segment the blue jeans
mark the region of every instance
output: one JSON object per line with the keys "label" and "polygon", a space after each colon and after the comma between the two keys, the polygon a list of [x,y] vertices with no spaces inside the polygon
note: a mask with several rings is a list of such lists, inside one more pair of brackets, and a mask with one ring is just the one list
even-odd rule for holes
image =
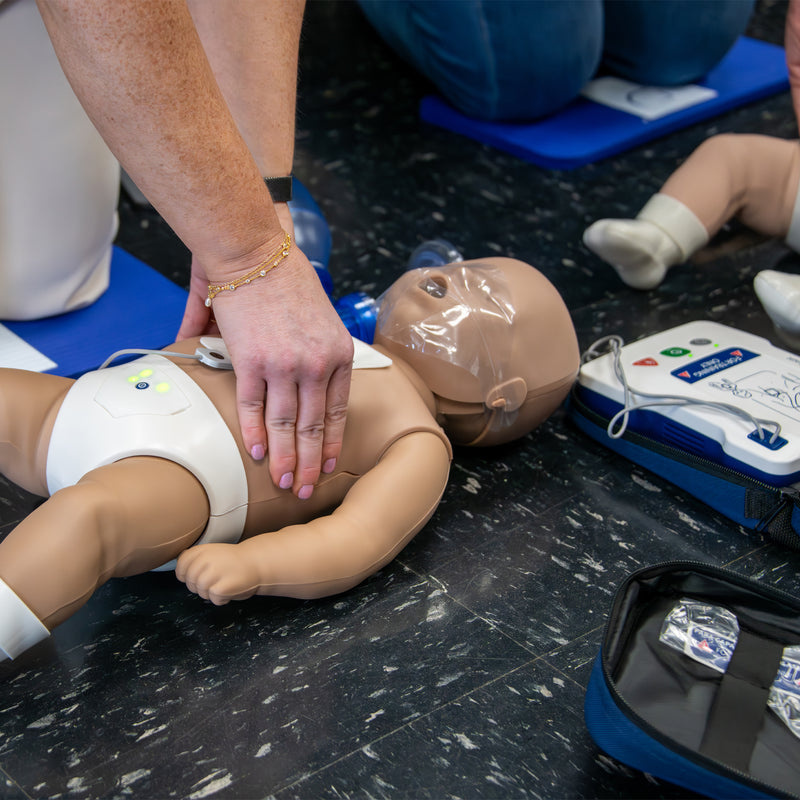
{"label": "blue jeans", "polygon": [[721,60],[747,25],[755,0],[358,0],[365,14],[387,44],[430,80],[451,104],[469,116],[486,119],[532,119],[553,113],[574,98],[601,66],[629,80],[650,85],[678,85],[698,80]]}

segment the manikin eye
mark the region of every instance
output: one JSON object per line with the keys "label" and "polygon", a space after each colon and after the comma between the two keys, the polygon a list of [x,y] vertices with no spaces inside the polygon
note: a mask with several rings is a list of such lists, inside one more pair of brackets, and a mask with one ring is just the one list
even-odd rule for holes
{"label": "manikin eye", "polygon": [[447,289],[445,281],[440,277],[426,277],[419,285],[421,289],[431,296],[438,299],[445,297],[447,293]]}

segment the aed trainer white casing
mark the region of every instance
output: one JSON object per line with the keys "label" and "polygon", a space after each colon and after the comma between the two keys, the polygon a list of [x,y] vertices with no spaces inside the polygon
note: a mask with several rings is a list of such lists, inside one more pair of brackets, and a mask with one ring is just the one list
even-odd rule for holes
{"label": "aed trainer white casing", "polygon": [[[800,356],[776,347],[764,338],[714,322],[696,320],[620,347],[620,361],[629,390],[628,406],[659,400],[636,392],[670,398],[677,396],[701,403],[659,405],[629,411],[628,429],[774,485],[786,485],[800,481]],[[576,389],[583,403],[602,416],[609,419],[624,407],[624,387],[614,371],[614,354],[609,352],[581,366]],[[720,404],[732,405],[762,422],[777,422],[780,426],[779,438],[771,442],[774,426],[764,426],[762,438],[751,420],[723,408]]]}

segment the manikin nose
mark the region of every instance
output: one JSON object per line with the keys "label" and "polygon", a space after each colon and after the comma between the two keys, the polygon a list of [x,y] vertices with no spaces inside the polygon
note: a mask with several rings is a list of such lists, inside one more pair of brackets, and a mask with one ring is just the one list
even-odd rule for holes
{"label": "manikin nose", "polygon": [[427,276],[420,282],[419,287],[427,294],[436,299],[441,299],[447,295],[447,283],[444,277],[440,276]]}

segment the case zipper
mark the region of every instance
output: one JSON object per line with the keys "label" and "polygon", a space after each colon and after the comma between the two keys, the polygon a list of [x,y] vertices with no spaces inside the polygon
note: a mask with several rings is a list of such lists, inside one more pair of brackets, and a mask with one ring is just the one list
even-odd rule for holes
{"label": "case zipper", "polygon": [[[800,491],[796,484],[788,484],[784,487],[775,486],[703,457],[679,449],[655,440],[635,431],[627,430],[621,438],[636,446],[642,446],[656,454],[689,466],[701,468],[707,473],[715,477],[730,480],[745,488],[762,490],[776,497],[776,506],[760,519],[754,529],[760,533],[765,531],[776,516],[790,503],[800,508]],[[574,403],[578,412],[598,428],[606,429],[608,420],[586,405],[578,396],[576,384],[569,401]]]}

